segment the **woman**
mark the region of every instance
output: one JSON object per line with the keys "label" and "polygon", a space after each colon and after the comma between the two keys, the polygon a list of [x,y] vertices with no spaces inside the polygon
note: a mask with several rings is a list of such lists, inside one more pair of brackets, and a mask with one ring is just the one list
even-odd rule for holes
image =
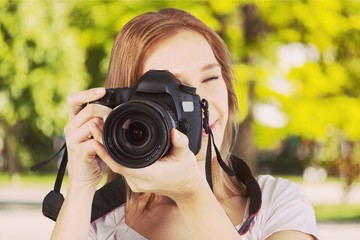
{"label": "woman", "polygon": [[[259,177],[258,182],[262,190],[263,205],[248,232],[241,237],[237,231],[248,214],[248,193],[243,183],[224,173],[213,160],[213,192],[206,180],[205,173],[205,161],[208,138],[206,133],[202,132],[202,143],[200,151],[196,156],[189,150],[187,136],[172,128],[171,135],[172,148],[169,154],[147,167],[138,169],[129,169],[115,162],[108,154],[104,148],[102,140],[102,129],[105,118],[112,110],[99,104],[90,104],[83,108],[83,104],[103,97],[106,91],[102,88],[97,88],[70,95],[68,99],[70,118],[65,130],[69,162],[69,185],[67,194],[52,235],[53,239],[123,239],[131,240],[140,239],[284,239],[314,239],[318,238],[314,214],[304,194],[292,184],[287,181],[266,176]],[[174,74],[182,83],[196,88],[199,95],[208,101],[210,114],[209,123],[214,136],[215,144],[221,147],[222,157],[229,155],[231,144],[231,133],[237,109],[236,99],[232,82],[232,74],[230,56],[225,45],[218,35],[199,20],[186,12],[174,9],[164,9],[156,13],[145,13],[135,18],[126,24],[118,36],[113,47],[106,84],[106,88],[125,87],[132,87],[140,76],[152,69],[167,70]],[[128,202],[89,225],[92,200],[106,165],[115,173],[124,176],[130,190]]]}

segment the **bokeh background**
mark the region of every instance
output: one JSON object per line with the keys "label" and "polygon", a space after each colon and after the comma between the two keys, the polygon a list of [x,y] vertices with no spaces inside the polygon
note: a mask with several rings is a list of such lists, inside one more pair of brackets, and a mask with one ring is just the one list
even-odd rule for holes
{"label": "bokeh background", "polygon": [[121,27],[134,16],[147,11],[155,11],[163,7],[175,7],[187,10],[215,29],[227,44],[232,54],[236,76],[236,88],[241,109],[239,116],[239,131],[234,153],[248,162],[255,173],[273,175],[288,178],[301,186],[305,191],[314,207],[324,239],[360,239],[360,210],[360,74],[360,2],[356,0],[338,1],[333,0],[283,1],[230,1],[226,0],[198,1],[143,0],[101,1],[29,1],[16,1],[0,0],[0,230],[0,239],[21,239],[21,226],[28,226],[27,239],[38,239],[51,233],[52,222],[41,217],[41,200],[52,187],[58,165],[56,160],[36,172],[30,172],[30,166],[50,158],[64,143],[63,130],[67,120],[66,94],[104,85],[112,44]]}

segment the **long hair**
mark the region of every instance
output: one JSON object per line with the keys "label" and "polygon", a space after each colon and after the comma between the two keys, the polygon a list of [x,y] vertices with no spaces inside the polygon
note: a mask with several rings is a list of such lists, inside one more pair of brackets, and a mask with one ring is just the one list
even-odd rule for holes
{"label": "long hair", "polygon": [[[202,35],[208,42],[213,52],[216,59],[221,67],[222,76],[225,82],[227,89],[229,114],[224,136],[223,144],[220,146],[221,152],[226,158],[230,151],[233,138],[233,126],[236,120],[236,116],[238,108],[237,101],[233,84],[233,74],[231,57],[227,47],[219,35],[200,20],[187,12],[180,10],[171,8],[167,8],[156,12],[149,12],[139,15],[128,22],[122,29],[118,35],[113,46],[110,61],[106,83],[106,88],[125,87],[133,87],[140,76],[145,55],[153,45],[166,38],[170,37],[183,30],[188,30],[196,32]],[[243,186],[227,176],[219,169],[218,164],[213,164],[214,186],[215,191],[219,193],[225,189],[228,193],[233,193],[242,194],[245,192]],[[131,197],[137,194],[131,193]]]}

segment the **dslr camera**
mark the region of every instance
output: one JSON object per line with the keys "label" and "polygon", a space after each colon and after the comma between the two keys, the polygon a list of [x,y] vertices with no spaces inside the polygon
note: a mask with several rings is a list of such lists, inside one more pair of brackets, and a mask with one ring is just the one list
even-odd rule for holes
{"label": "dslr camera", "polygon": [[202,133],[202,110],[200,97],[196,93],[196,88],[191,87],[184,85],[172,74],[168,71],[164,70],[150,70],[140,77],[136,85],[130,88],[117,88],[107,89],[104,97],[91,103],[104,105],[113,109],[108,116],[105,121],[103,129],[103,143],[108,153],[115,161],[124,166],[131,168],[140,168],[148,166],[167,154],[171,147],[170,130],[176,128],[187,136],[189,140],[189,149],[196,155],[200,149]]}

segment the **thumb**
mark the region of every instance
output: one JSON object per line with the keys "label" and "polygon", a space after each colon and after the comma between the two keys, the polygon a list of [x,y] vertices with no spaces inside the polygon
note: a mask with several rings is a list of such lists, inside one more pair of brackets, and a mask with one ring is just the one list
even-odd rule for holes
{"label": "thumb", "polygon": [[178,130],[174,128],[171,131],[171,135],[172,149],[173,153],[180,151],[188,150],[188,144],[189,140],[188,140],[187,136]]}

